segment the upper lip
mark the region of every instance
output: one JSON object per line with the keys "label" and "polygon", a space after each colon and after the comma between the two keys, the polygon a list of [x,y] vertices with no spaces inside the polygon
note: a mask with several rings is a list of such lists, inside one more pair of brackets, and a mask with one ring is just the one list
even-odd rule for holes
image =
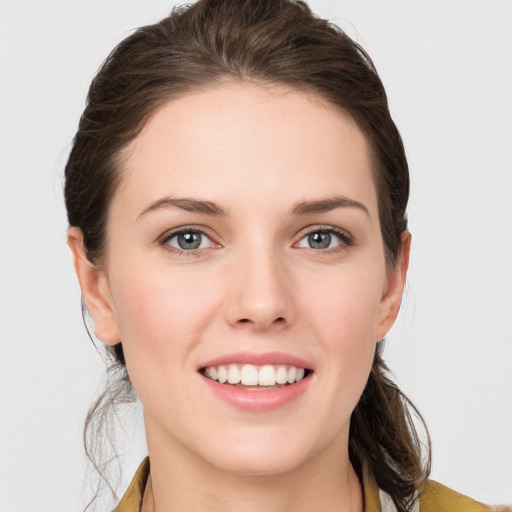
{"label": "upper lip", "polygon": [[257,366],[262,366],[268,364],[282,364],[311,370],[312,368],[311,364],[299,357],[283,352],[268,352],[264,353],[244,352],[237,352],[223,355],[207,361],[200,365],[199,369],[221,365],[238,364],[249,364]]}

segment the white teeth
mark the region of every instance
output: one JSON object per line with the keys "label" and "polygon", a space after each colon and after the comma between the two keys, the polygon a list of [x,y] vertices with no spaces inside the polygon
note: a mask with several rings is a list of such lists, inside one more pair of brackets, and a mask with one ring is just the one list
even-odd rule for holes
{"label": "white teeth", "polygon": [[240,383],[240,379],[241,375],[240,371],[237,365],[233,364],[230,364],[228,370],[228,383],[231,384],[236,384]]}
{"label": "white teeth", "polygon": [[246,364],[242,367],[241,374],[241,384],[249,386],[254,385],[258,385],[259,381],[257,368],[255,366]]}
{"label": "white teeth", "polygon": [[276,384],[275,371],[273,365],[265,365],[260,369],[259,374],[259,386],[273,386]]}
{"label": "white teeth", "polygon": [[[294,367],[290,367],[288,371],[287,380],[288,383],[294,383],[296,378],[297,372],[297,368]],[[210,371],[212,370],[210,367]]]}
{"label": "white teeth", "polygon": [[[223,383],[227,382],[228,378],[228,374],[226,369],[224,365],[223,367],[222,365],[218,367],[218,378],[219,382],[223,384]],[[211,373],[211,367],[210,369],[210,375]]]}
{"label": "white teeth", "polygon": [[305,377],[305,369],[293,366],[279,365],[265,365],[260,367],[249,364],[240,365],[236,364],[231,364],[228,366],[222,365],[205,368],[203,373],[207,377],[222,384],[227,383],[235,385],[240,383],[247,386],[264,386],[268,387],[272,386],[286,384],[291,384],[300,382]]}
{"label": "white teeth", "polygon": [[287,370],[288,369],[284,366],[279,366],[276,373],[276,383],[279,384],[286,384],[288,379]]}

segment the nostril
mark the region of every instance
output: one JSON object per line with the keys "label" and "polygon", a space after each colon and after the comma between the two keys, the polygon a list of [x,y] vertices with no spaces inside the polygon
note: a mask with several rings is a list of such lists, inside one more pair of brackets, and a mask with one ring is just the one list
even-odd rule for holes
{"label": "nostril", "polygon": [[259,328],[262,327],[269,327],[276,324],[282,325],[286,324],[287,320],[286,321],[285,317],[280,316],[269,322],[265,321],[265,319],[239,318],[236,322],[237,325],[254,324],[254,326]]}

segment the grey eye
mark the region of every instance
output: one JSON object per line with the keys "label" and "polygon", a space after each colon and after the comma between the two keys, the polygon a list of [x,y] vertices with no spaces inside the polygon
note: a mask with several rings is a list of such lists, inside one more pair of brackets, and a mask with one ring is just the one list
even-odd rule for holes
{"label": "grey eye", "polygon": [[319,229],[318,231],[313,231],[306,235],[298,242],[297,246],[310,249],[320,250],[333,249],[340,246],[346,246],[351,245],[351,241],[349,237],[343,233],[333,229]]}
{"label": "grey eye", "polygon": [[316,249],[325,249],[330,247],[332,237],[330,233],[326,232],[316,232],[310,234],[307,236],[309,247]]}
{"label": "grey eye", "polygon": [[194,250],[201,249],[212,246],[212,241],[204,233],[197,231],[187,231],[172,235],[166,242],[170,246],[183,251],[190,251]]}

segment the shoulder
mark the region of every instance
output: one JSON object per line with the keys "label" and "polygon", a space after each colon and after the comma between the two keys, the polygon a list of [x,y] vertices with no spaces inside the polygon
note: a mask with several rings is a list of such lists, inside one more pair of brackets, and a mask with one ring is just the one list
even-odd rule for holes
{"label": "shoulder", "polygon": [[149,458],[145,458],[142,462],[128,488],[120,502],[113,512],[139,512],[141,507],[142,499],[147,480],[149,475],[150,467]]}
{"label": "shoulder", "polygon": [[419,508],[420,512],[483,512],[487,511],[512,512],[512,508],[508,507],[491,507],[476,501],[453,490],[435,481],[429,480],[422,484],[419,490]]}

